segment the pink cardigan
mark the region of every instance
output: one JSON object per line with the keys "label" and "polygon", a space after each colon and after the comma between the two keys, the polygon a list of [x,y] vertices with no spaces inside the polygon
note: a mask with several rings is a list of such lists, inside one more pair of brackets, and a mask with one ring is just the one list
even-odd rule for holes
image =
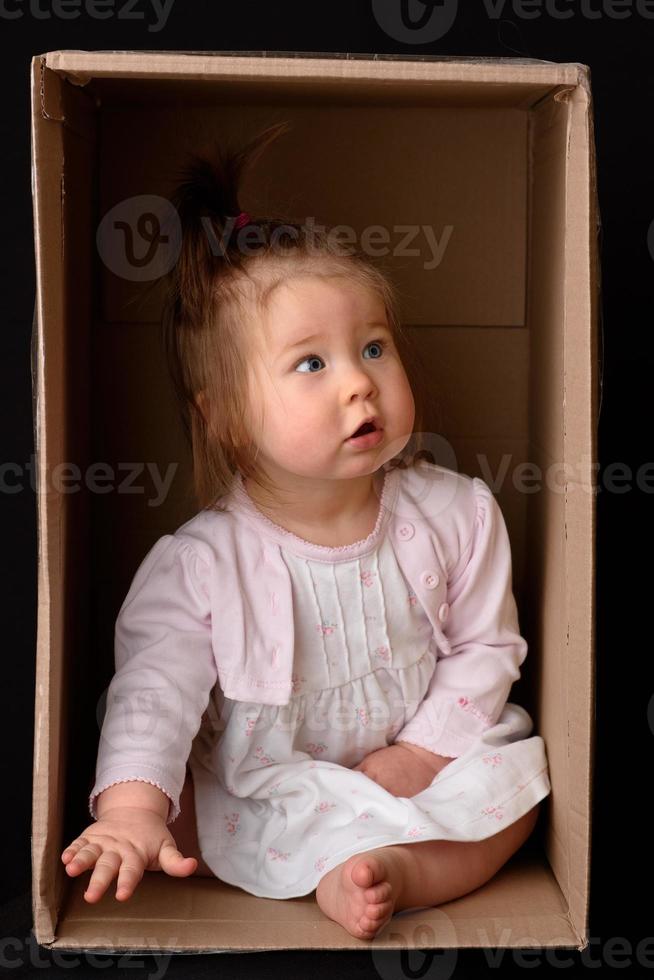
{"label": "pink cardigan", "polygon": [[[137,778],[157,785],[172,799],[168,822],[176,818],[190,750],[217,681],[226,698],[284,706],[291,698],[294,637],[291,582],[280,550],[289,549],[317,560],[346,562],[376,548],[366,540],[336,550],[309,543],[272,523],[252,505],[239,477],[230,512],[203,511],[155,543],[138,568],[115,624],[115,674],[110,685],[89,809],[94,819],[96,796],[113,783]],[[395,739],[409,741],[445,756],[459,756],[481,732],[497,722],[528,649],[520,633],[512,583],[510,543],[501,510],[485,481],[421,461],[414,468],[387,470],[376,530],[388,535],[400,567],[431,623],[439,658],[426,697]]]}

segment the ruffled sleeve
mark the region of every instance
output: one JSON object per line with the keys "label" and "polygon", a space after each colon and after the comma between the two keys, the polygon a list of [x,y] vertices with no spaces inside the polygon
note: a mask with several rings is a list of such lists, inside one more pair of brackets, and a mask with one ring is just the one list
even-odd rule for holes
{"label": "ruffled sleeve", "polygon": [[507,700],[512,685],[520,676],[520,666],[527,655],[527,643],[520,634],[517,608],[512,589],[512,564],[509,538],[501,510],[487,484],[477,476],[473,480],[476,505],[473,532],[448,580],[447,598],[449,613],[444,631],[451,646],[451,653],[439,655],[427,694],[409,721],[396,735],[395,742],[407,741],[444,756],[459,757],[479,734],[496,723]]}
{"label": "ruffled sleeve", "polygon": [[106,711],[100,736],[95,782],[89,797],[89,812],[97,820],[96,800],[103,790],[118,782],[141,780],[155,785],[170,798],[167,823],[174,821],[180,812],[179,801],[194,736],[197,732],[217,678],[217,669],[211,639],[210,593],[208,584],[209,566],[188,542],[176,535],[165,535],[156,542],[137,570],[115,624],[115,672],[107,692]]}

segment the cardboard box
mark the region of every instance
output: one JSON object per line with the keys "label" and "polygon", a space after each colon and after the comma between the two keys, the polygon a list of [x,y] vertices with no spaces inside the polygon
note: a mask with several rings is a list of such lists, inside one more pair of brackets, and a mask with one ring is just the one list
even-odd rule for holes
{"label": "cardboard box", "polygon": [[[594,704],[594,576],[597,373],[598,222],[589,68],[531,60],[340,55],[57,51],[33,58],[32,168],[38,288],[33,336],[33,375],[38,484],[38,622],[32,853],[34,930],[38,943],[53,949],[138,952],[489,947],[585,948],[589,941],[589,873]],[[486,886],[440,908],[397,914],[374,942],[356,940],[322,914],[313,895],[283,901],[258,898],[217,880],[147,874],[129,903],[118,903],[111,888],[96,906],[82,900],[88,874],[72,880],[64,873],[60,852],[89,822],[86,801],[93,779],[104,695],[112,675],[114,620],[139,563],[156,539],[193,515],[190,466],[158,342],[159,294],[115,270],[95,239],[103,216],[132,197],[169,194],[172,175],[186,153],[211,136],[244,139],[282,118],[294,124],[245,183],[242,205],[255,214],[280,210],[328,224],[432,227],[446,251],[430,269],[423,240],[417,256],[397,251],[391,262],[404,302],[404,320],[422,350],[439,408],[425,428],[452,445],[458,470],[489,481],[505,514],[514,553],[514,589],[529,653],[510,698],[528,709],[547,749],[552,787],[533,836]],[[175,475],[159,502],[152,473]]]}

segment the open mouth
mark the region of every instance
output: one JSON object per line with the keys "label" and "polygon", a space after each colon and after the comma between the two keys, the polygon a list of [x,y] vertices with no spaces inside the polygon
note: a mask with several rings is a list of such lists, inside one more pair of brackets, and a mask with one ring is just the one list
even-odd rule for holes
{"label": "open mouth", "polygon": [[355,432],[349,437],[348,441],[355,443],[359,446],[377,445],[382,437],[382,428],[380,420],[377,416],[370,417],[361,424]]}
{"label": "open mouth", "polygon": [[373,422],[367,422],[362,424],[350,438],[354,438],[365,434],[371,432],[376,431],[377,425]]}

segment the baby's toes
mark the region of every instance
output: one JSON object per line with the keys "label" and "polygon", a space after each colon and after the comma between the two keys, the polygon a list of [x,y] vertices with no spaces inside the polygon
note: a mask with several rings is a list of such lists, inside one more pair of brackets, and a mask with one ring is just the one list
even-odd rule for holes
{"label": "baby's toes", "polygon": [[350,930],[353,936],[360,939],[373,939],[379,929],[379,923],[370,921],[366,916],[362,916],[357,922],[354,929]]}
{"label": "baby's toes", "polygon": [[367,888],[364,893],[365,900],[370,904],[376,904],[390,900],[392,895],[392,886],[390,881],[386,880]]}
{"label": "baby's toes", "polygon": [[386,879],[386,868],[384,864],[377,855],[368,853],[363,855],[355,855],[344,864],[344,871],[349,871],[350,879],[358,888],[367,889],[374,887],[375,883],[380,883]]}
{"label": "baby's toes", "polygon": [[379,925],[379,921],[389,916],[392,911],[392,904],[389,900],[388,902],[370,904],[366,906],[364,916],[361,918],[365,918]]}
{"label": "baby's toes", "polygon": [[383,919],[377,920],[364,916],[359,920],[359,930],[360,938],[369,939],[375,938],[379,932],[383,929],[391,917],[389,914]]}

